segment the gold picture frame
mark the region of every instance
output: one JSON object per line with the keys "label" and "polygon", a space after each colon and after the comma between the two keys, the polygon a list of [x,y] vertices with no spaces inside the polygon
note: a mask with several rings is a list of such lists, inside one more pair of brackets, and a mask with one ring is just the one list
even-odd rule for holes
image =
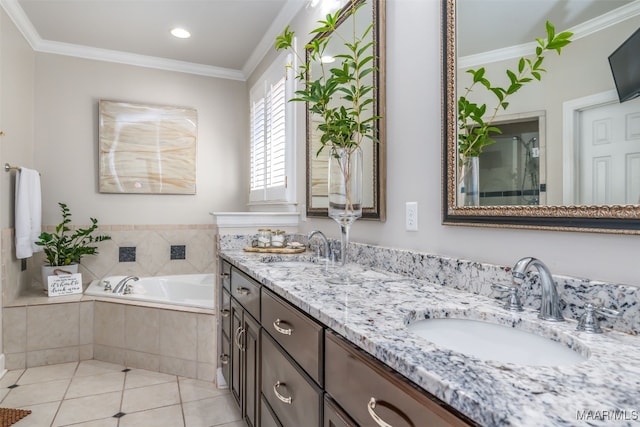
{"label": "gold picture frame", "polygon": [[196,194],[196,186],[197,111],[191,108],[130,103],[104,100],[99,100],[99,192],[104,193],[166,194]]}

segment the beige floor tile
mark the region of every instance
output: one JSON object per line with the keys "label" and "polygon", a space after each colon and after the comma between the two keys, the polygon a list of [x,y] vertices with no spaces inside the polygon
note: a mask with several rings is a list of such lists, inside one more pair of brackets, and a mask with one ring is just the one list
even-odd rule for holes
{"label": "beige floor tile", "polygon": [[247,427],[247,424],[243,421],[234,421],[236,422],[227,423],[216,426],[217,427]]}
{"label": "beige floor tile", "polygon": [[177,382],[166,383],[125,390],[122,402],[122,412],[128,413],[141,411],[180,403],[180,399]]}
{"label": "beige floor tile", "polygon": [[30,384],[38,382],[43,382],[62,379],[67,379],[73,377],[74,374],[78,365],[77,361],[69,363],[63,363],[54,365],[40,366],[28,368],[18,380],[17,384]]}
{"label": "beige floor tile", "polygon": [[3,407],[20,407],[24,406],[50,402],[61,401],[71,380],[69,379],[62,379],[64,380],[48,381],[49,382],[22,385],[16,388],[12,389],[2,402]]}
{"label": "beige floor tile", "polygon": [[117,364],[95,360],[87,360],[79,363],[79,365],[75,377],[84,376],[97,375],[115,372],[119,372],[125,369],[125,366]]}
{"label": "beige floor tile", "polygon": [[120,412],[120,405],[122,397],[122,392],[112,392],[103,394],[78,398],[74,399],[64,400],[61,405],[53,424],[54,427],[64,426],[98,420],[110,417]]}
{"label": "beige floor tile", "polygon": [[32,410],[31,414],[14,424],[13,427],[37,427],[50,426],[54,418],[60,404],[60,402],[51,402],[42,404],[20,407],[20,409]]}
{"label": "beige floor tile", "polygon": [[6,372],[4,376],[0,379],[0,388],[4,388],[17,383],[18,379],[24,372],[23,368],[19,370],[13,370]]}
{"label": "beige floor tile", "polygon": [[142,369],[132,369],[131,371],[127,372],[125,384],[125,389],[129,389],[134,388],[177,381],[177,377],[174,375],[150,371]]}
{"label": "beige floor tile", "polygon": [[180,427],[184,426],[184,423],[181,406],[179,405],[173,405],[160,408],[127,414],[120,419],[119,427],[147,427],[151,426],[156,427]]}
{"label": "beige floor tile", "polygon": [[218,389],[214,383],[186,378],[179,378],[180,393],[182,402],[187,402],[219,396],[229,393],[229,391]]}
{"label": "beige floor tile", "polygon": [[190,402],[183,403],[183,409],[186,427],[207,427],[223,425],[227,423],[241,420],[240,412],[231,394],[227,394],[222,396]]}
{"label": "beige floor tile", "polygon": [[70,399],[74,398],[123,390],[124,386],[125,372],[112,372],[106,374],[98,375],[74,377],[68,390],[65,396],[65,399]]}
{"label": "beige floor tile", "polygon": [[70,424],[64,427],[118,427],[118,419],[116,418],[110,417],[99,420],[84,422],[74,424]]}

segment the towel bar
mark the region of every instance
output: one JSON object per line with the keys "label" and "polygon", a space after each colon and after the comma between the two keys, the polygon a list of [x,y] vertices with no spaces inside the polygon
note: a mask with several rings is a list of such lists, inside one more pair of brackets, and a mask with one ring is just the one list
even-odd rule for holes
{"label": "towel bar", "polygon": [[20,168],[19,166],[12,166],[8,163],[6,163],[5,162],[4,167],[5,172],[9,172],[13,170],[17,171],[21,169]]}

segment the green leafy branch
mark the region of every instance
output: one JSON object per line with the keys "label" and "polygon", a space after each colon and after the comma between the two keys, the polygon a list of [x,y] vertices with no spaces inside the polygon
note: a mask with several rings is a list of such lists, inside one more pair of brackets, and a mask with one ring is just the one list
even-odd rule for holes
{"label": "green leafy branch", "polygon": [[[555,35],[555,29],[551,22],[547,21],[546,26],[547,38],[536,38],[538,44],[533,58],[522,57],[518,62],[517,72],[507,68],[506,73],[509,80],[509,86],[505,88],[492,85],[485,75],[485,68],[467,70],[473,77],[472,83],[458,100],[458,150],[461,158],[479,156],[485,146],[495,143],[490,134],[501,134],[501,130],[492,124],[500,110],[507,110],[509,105],[508,98],[517,92],[526,84],[534,80],[540,81],[545,70],[542,66],[544,59],[543,54],[548,51],[556,51],[559,56],[562,49],[570,43],[573,32],[562,32]],[[484,118],[487,111],[487,105],[474,103],[468,99],[469,95],[478,84],[483,86],[497,98],[497,103],[486,120]]]}
{"label": "green leafy branch", "polygon": [[[375,85],[366,83],[365,77],[377,70],[374,64],[373,41],[367,39],[374,27],[371,23],[360,35],[356,35],[355,12],[366,3],[351,0],[351,6],[345,12],[354,17],[352,39],[346,39],[336,30],[343,11],[339,10],[333,14],[328,14],[324,20],[318,21],[319,26],[309,33],[318,35],[305,46],[308,58],[303,58],[295,50],[293,44],[295,33],[287,26],[281,35],[276,36],[275,50],[291,50],[298,58],[300,65],[295,78],[304,83],[304,87],[295,92],[297,96],[290,101],[306,102],[310,113],[320,118],[320,123],[317,128],[321,133],[319,155],[326,146],[351,149],[359,147],[365,137],[377,142],[375,122],[381,117],[366,113],[374,102]],[[335,56],[338,65],[330,66],[323,61],[328,46],[334,37],[340,38],[347,52]],[[319,64],[320,76],[312,76],[311,68],[313,64]]]}

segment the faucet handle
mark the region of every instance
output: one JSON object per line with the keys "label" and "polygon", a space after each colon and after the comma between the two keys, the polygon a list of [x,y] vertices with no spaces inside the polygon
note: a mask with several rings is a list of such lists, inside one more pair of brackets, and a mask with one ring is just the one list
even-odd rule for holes
{"label": "faucet handle", "polygon": [[597,306],[590,302],[585,304],[585,309],[578,322],[577,330],[597,334],[602,333],[597,314],[609,317],[616,317],[621,314],[619,311],[601,306]]}
{"label": "faucet handle", "polygon": [[505,302],[504,308],[509,311],[519,312],[523,311],[523,309],[518,292],[519,287],[515,286],[510,286],[498,284],[494,284],[490,287],[494,290],[505,293],[505,292],[509,292],[508,300]]}

